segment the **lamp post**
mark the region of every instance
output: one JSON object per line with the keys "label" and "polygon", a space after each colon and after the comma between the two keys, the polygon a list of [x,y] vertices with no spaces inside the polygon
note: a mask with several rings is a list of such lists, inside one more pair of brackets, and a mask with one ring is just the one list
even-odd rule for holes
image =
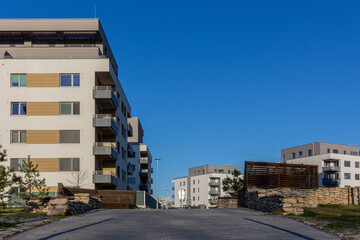
{"label": "lamp post", "polygon": [[158,163],[160,159],[161,158],[157,158],[155,159],[157,162],[157,196],[156,209],[158,209],[158,204],[159,200],[158,193],[158,174],[159,172]]}

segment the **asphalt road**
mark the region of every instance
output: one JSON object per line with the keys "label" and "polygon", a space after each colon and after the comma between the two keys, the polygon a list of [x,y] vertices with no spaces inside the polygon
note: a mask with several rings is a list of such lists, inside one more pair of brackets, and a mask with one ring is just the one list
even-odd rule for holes
{"label": "asphalt road", "polygon": [[219,239],[223,240],[230,239],[284,239],[288,240],[299,239],[339,239],[339,238],[288,218],[280,216],[273,216],[246,209],[223,209],[201,210],[108,210],[104,209],[79,216],[68,217],[56,222],[24,232],[9,239],[18,239],[22,240],[27,239],[72,239],[76,240],[103,239],[179,239]]}

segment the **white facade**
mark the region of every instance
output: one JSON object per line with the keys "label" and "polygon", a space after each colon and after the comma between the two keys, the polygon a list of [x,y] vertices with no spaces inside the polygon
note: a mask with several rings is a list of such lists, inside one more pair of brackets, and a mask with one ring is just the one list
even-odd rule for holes
{"label": "white facade", "polygon": [[[193,175],[195,176],[176,178],[171,181],[174,185],[173,189],[174,193],[174,207],[197,206],[203,205],[208,208],[212,208],[217,206],[219,197],[229,196],[222,188],[222,181],[228,177],[233,178],[231,171],[226,173],[211,172],[207,173],[204,169],[204,175],[201,170],[198,175]],[[217,169],[212,170],[213,166],[223,168],[225,166],[211,165],[206,165],[197,168],[201,169],[202,167],[209,166],[209,170],[206,171],[213,171]],[[228,168],[236,169],[240,172],[240,167],[232,167],[226,166]],[[193,173],[194,168],[190,168],[188,172]]]}
{"label": "white facade", "polygon": [[[39,169],[53,169],[49,171],[40,171],[41,177],[45,177],[47,186],[55,187],[62,182],[66,187],[71,185],[68,180],[72,178],[74,171],[62,171],[57,161],[64,158],[74,158],[79,159],[79,170],[86,172],[86,180],[81,184],[83,188],[115,189],[126,190],[128,186],[127,181],[127,155],[128,144],[127,139],[128,125],[127,118],[131,116],[131,108],[117,76],[117,66],[103,32],[98,19],[86,20],[52,20],[49,24],[45,18],[23,26],[24,31],[45,31],[44,35],[49,34],[47,28],[66,32],[67,27],[75,25],[75,29],[69,29],[75,34],[82,30],[97,32],[101,42],[89,46],[79,47],[72,51],[70,44],[61,43],[62,37],[55,47],[50,47],[47,43],[38,45],[34,42],[29,41],[20,46],[13,46],[9,44],[0,45],[0,110],[2,114],[0,118],[0,143],[7,152],[8,161],[4,164],[9,166],[11,159],[26,158],[30,155],[31,159],[40,159]],[[48,130],[52,131],[73,130],[80,131],[80,143],[56,143],[52,142],[12,143],[11,132],[15,130],[34,131]],[[47,114],[37,115],[12,115],[12,103],[29,103],[33,102],[40,103],[49,102],[53,103],[70,102],[80,102],[80,113],[76,115]],[[11,78],[12,74],[36,75],[50,74],[75,74],[80,76],[80,86],[50,86],[34,87],[27,86],[21,87],[12,87]],[[94,92],[96,87],[109,87],[114,95],[114,99],[109,99],[118,105],[112,110],[106,110],[94,96]],[[111,120],[115,122],[115,126],[98,127],[94,125],[94,119],[96,114],[110,115]],[[112,160],[107,156],[96,153],[96,145],[107,144],[114,143],[111,149]],[[102,130],[108,131],[111,127],[118,130],[107,136]],[[0,31],[9,24],[4,24],[0,21]],[[17,28],[20,23],[16,20],[11,20]],[[38,30],[31,27],[40,26],[45,29]],[[9,59],[5,54],[13,54]],[[56,52],[60,55],[51,55]],[[46,56],[46,59],[38,59]],[[125,133],[121,131],[125,127]],[[44,135],[44,139],[49,137]],[[89,29],[85,29],[87,25]]]}
{"label": "white facade", "polygon": [[[325,154],[300,158],[298,159],[286,160],[286,163],[316,165],[318,166],[319,178],[319,187],[356,187],[360,186],[360,170],[359,166],[360,160],[360,156],[349,155],[341,154],[329,153]],[[323,181],[324,177],[326,180]]]}

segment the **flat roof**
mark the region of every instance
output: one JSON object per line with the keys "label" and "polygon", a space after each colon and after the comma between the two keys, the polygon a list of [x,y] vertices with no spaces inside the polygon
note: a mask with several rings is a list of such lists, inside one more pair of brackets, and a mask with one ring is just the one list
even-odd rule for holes
{"label": "flat roof", "polygon": [[356,145],[342,144],[335,143],[325,142],[311,142],[311,143],[299,145],[291,147],[283,148],[280,150],[290,149],[292,148],[304,146],[313,144],[313,143],[328,144],[340,145],[345,146],[355,147],[359,148],[360,147]]}
{"label": "flat roof", "polygon": [[10,32],[19,31],[29,32],[36,31],[95,31],[100,31],[100,23],[98,17],[93,19],[0,19],[0,31],[12,31]]}

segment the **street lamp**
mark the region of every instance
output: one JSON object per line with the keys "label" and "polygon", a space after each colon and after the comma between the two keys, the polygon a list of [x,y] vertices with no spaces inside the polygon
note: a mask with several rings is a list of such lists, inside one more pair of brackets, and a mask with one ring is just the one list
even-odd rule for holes
{"label": "street lamp", "polygon": [[158,167],[158,163],[160,159],[161,158],[157,158],[155,159],[157,162],[157,196],[156,209],[158,209],[159,196],[158,195],[158,174],[159,172]]}

